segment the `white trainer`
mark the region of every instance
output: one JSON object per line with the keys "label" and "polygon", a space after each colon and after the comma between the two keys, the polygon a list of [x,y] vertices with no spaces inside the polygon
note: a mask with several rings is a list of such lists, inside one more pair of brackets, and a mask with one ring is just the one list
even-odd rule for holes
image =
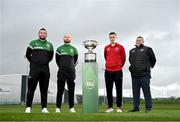
{"label": "white trainer", "polygon": [[122,113],[122,109],[121,108],[117,108],[117,112],[120,113]]}
{"label": "white trainer", "polygon": [[50,112],[46,109],[48,108],[43,108],[41,112],[42,113],[48,113]]}
{"label": "white trainer", "polygon": [[61,112],[60,108],[56,108],[55,111],[55,113],[61,113]]}
{"label": "white trainer", "polygon": [[114,111],[113,108],[109,108],[104,112],[109,113],[110,113]]}
{"label": "white trainer", "polygon": [[26,107],[25,112],[26,113],[31,113],[31,107]]}
{"label": "white trainer", "polygon": [[70,108],[69,111],[71,113],[76,113],[75,109],[74,108]]}

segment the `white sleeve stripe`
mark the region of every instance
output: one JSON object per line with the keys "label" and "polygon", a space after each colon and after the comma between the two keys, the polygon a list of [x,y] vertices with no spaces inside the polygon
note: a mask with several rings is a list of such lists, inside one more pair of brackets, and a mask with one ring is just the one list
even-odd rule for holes
{"label": "white sleeve stripe", "polygon": [[32,49],[33,49],[33,48],[30,44],[28,47]]}
{"label": "white sleeve stripe", "polygon": [[55,52],[59,55],[61,54],[57,51]]}

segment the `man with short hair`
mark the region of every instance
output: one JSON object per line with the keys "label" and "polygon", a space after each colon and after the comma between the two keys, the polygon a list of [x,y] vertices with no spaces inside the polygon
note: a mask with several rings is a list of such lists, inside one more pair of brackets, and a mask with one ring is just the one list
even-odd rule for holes
{"label": "man with short hair", "polygon": [[116,41],[117,39],[117,34],[114,32],[110,32],[112,33],[109,33],[110,44],[107,45],[104,50],[104,57],[106,61],[105,68],[106,66],[105,73],[105,80],[106,88],[108,103],[108,109],[105,111],[108,113],[113,112],[113,96],[112,92],[113,88],[113,84],[115,81],[116,88],[117,112],[122,112],[122,88],[123,74],[122,69],[125,63],[126,57],[125,51],[123,46],[122,45],[117,43]]}
{"label": "man with short hair", "polygon": [[72,38],[70,34],[65,34],[64,37],[64,44],[59,47],[58,48],[56,52],[56,63],[59,69],[57,75],[58,78],[57,83],[57,95],[56,104],[56,108],[55,112],[58,113],[60,113],[61,112],[62,96],[64,92],[65,83],[67,82],[68,91],[69,103],[69,111],[70,113],[74,113],[76,112],[74,108],[74,98],[75,84],[74,79],[75,81],[75,67],[77,63],[78,58],[78,54],[77,49],[73,46],[71,44]]}
{"label": "man with short hair", "polygon": [[136,40],[136,47],[130,50],[129,55],[129,59],[130,65],[129,69],[131,73],[132,81],[133,99],[133,109],[128,111],[131,112],[137,112],[141,109],[139,108],[140,102],[140,89],[142,88],[144,94],[145,102],[146,112],[150,112],[152,108],[152,101],[150,87],[151,69],[152,68],[154,67],[156,62],[156,58],[152,48],[144,45],[144,40],[142,36],[138,36]]}
{"label": "man with short hair", "polygon": [[26,53],[26,57],[30,63],[30,68],[28,84],[28,88],[26,104],[26,108],[25,113],[31,113],[32,107],[31,109],[35,90],[38,82],[39,82],[40,91],[41,95],[41,99],[42,113],[49,113],[49,111],[47,109],[47,98],[49,82],[50,75],[49,66],[49,62],[52,60],[54,52],[53,49],[53,45],[49,42],[46,40],[47,34],[47,32],[45,28],[41,28],[43,29],[40,29],[38,34],[39,38],[35,40],[31,41],[27,49]]}

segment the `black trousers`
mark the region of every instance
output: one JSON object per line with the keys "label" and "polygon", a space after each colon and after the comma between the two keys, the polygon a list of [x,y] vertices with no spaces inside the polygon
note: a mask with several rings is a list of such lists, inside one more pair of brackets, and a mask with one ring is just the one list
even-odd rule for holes
{"label": "black trousers", "polygon": [[32,105],[32,103],[34,95],[35,90],[37,86],[38,80],[39,82],[39,84],[41,96],[41,104],[42,108],[47,107],[47,97],[49,82],[50,74],[48,65],[46,68],[46,66],[44,67],[30,67],[30,70],[28,84],[28,89],[27,96],[26,105],[27,107],[31,107]]}
{"label": "black trousers", "polygon": [[57,108],[61,108],[62,102],[62,98],[64,91],[65,87],[65,83],[67,82],[68,90],[69,106],[69,108],[72,108],[74,105],[74,98],[75,84],[74,79],[75,81],[75,72],[71,71],[67,71],[59,69],[58,73],[57,88],[57,93],[56,104]]}
{"label": "black trousers", "polygon": [[132,77],[132,81],[133,97],[133,102],[134,108],[135,110],[139,110],[140,102],[140,89],[142,88],[145,100],[145,104],[146,110],[151,110],[152,108],[152,100],[151,96],[150,83],[150,77]]}
{"label": "black trousers", "polygon": [[109,108],[113,107],[113,94],[112,92],[113,88],[113,84],[115,81],[116,91],[116,99],[117,107],[121,107],[122,105],[122,88],[123,74],[122,70],[118,71],[105,71],[105,78],[106,90],[108,102],[108,106]]}

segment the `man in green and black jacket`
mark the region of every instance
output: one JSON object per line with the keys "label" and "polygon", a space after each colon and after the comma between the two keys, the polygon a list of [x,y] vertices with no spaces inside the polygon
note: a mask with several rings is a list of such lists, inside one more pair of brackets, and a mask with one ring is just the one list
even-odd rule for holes
{"label": "man in green and black jacket", "polygon": [[72,35],[67,34],[65,35],[64,36],[64,45],[63,45],[59,47],[58,48],[56,52],[56,62],[59,68],[57,75],[58,78],[57,83],[57,92],[56,107],[57,107],[55,112],[58,113],[62,112],[61,111],[62,97],[64,90],[66,80],[67,82],[68,89],[69,101],[69,112],[73,113],[76,112],[73,106],[74,106],[74,99],[75,81],[74,83],[75,77],[75,67],[77,63],[78,58],[78,54],[77,49],[70,44],[72,39],[71,36]]}
{"label": "man in green and black jacket", "polygon": [[47,109],[47,95],[49,83],[50,74],[49,67],[49,62],[52,60],[54,52],[53,49],[53,45],[49,42],[46,40],[47,34],[47,33],[46,29],[43,28],[39,30],[39,39],[31,41],[27,49],[26,53],[26,57],[30,63],[30,68],[28,84],[28,88],[26,104],[26,108],[25,113],[31,113],[31,108],[35,90],[38,82],[39,81],[41,96],[42,113],[49,113]]}

